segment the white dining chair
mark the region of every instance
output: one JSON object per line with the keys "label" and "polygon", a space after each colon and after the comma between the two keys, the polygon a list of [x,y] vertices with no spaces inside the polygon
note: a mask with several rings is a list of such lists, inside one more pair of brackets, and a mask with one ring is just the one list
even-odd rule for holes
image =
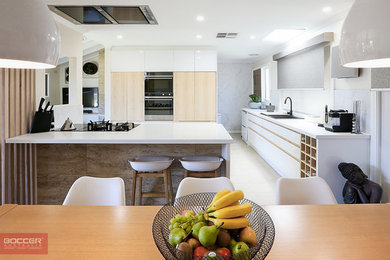
{"label": "white dining chair", "polygon": [[220,190],[225,188],[234,191],[234,187],[232,183],[229,179],[225,177],[209,178],[198,178],[188,177],[183,179],[180,183],[176,194],[176,198],[191,194],[197,193],[208,192],[219,192]]}
{"label": "white dining chair", "polygon": [[125,206],[125,191],[124,182],[121,178],[117,177],[111,178],[101,178],[86,176],[84,176],[77,179],[72,185],[62,205],[82,205],[105,206]]}
{"label": "white dining chair", "polygon": [[282,177],[277,180],[276,189],[276,205],[294,205],[317,204],[337,204],[336,200],[331,189],[324,179],[319,177],[301,178],[286,178]]}

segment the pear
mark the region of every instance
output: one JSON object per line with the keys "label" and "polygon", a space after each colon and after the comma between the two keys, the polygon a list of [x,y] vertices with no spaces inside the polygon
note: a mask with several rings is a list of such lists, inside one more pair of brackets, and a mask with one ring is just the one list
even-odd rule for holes
{"label": "pear", "polygon": [[200,228],[198,236],[199,238],[199,242],[205,247],[210,247],[215,245],[218,235],[220,230],[219,229],[223,224],[222,222],[222,224],[218,226],[214,225],[210,226],[204,226]]}
{"label": "pear", "polygon": [[199,222],[195,224],[192,227],[192,236],[197,239],[199,240],[198,236],[200,228],[207,225],[206,222]]}
{"label": "pear", "polygon": [[228,245],[228,249],[232,252],[234,247],[237,243],[237,241],[236,240],[232,238],[229,243]]}
{"label": "pear", "polygon": [[184,238],[186,237],[186,233],[183,229],[179,228],[175,228],[170,232],[169,237],[169,243],[173,246],[175,247],[177,244],[181,243]]}
{"label": "pear", "polygon": [[255,231],[249,226],[243,229],[242,229],[239,235],[239,241],[245,242],[251,246],[255,246],[257,243],[257,239]]}

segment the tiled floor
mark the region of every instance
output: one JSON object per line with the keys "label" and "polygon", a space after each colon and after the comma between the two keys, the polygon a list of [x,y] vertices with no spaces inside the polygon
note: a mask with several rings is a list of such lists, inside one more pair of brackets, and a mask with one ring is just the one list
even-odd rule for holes
{"label": "tiled floor", "polygon": [[240,134],[232,134],[234,142],[231,146],[231,179],[236,189],[242,189],[246,198],[251,200],[260,205],[270,205],[275,204],[275,193],[276,181],[280,176],[249,146],[241,140]]}

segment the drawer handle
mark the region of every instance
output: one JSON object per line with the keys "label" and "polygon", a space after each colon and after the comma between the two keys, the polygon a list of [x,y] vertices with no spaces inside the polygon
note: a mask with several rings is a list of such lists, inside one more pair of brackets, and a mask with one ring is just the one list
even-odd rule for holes
{"label": "drawer handle", "polygon": [[259,133],[255,130],[250,127],[248,128],[258,135],[276,147],[280,150],[282,151],[291,157],[298,162],[302,162],[301,161],[290,153],[285,150],[270,140]]}
{"label": "drawer handle", "polygon": [[302,134],[298,132],[287,127],[272,121],[268,119],[263,118],[253,114],[250,114],[253,116],[258,118],[262,120],[264,120],[271,123],[286,129],[292,132],[299,134]]}
{"label": "drawer handle", "polygon": [[299,145],[276,133],[266,128],[251,120],[249,120],[249,121],[258,126],[271,133],[287,142],[297,147],[298,148],[300,148],[300,145]]}

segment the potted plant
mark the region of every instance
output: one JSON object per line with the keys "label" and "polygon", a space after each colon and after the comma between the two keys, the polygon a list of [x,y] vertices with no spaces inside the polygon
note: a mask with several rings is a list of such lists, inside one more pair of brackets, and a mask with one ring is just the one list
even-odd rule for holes
{"label": "potted plant", "polygon": [[251,102],[249,103],[249,107],[253,109],[259,109],[261,106],[261,101],[260,97],[256,94],[252,94],[248,96],[251,98]]}

